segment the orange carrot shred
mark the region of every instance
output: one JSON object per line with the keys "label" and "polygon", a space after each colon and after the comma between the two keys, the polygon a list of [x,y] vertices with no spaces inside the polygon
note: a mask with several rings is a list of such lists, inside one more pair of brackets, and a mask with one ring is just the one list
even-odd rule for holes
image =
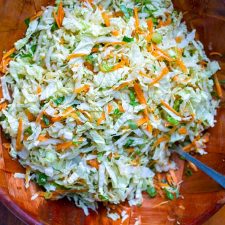
{"label": "orange carrot shred", "polygon": [[161,137],[154,143],[153,148],[157,147],[160,143],[164,142],[168,142],[169,138],[167,136],[163,136]]}
{"label": "orange carrot shred", "polygon": [[106,26],[109,27],[110,25],[110,19],[109,15],[105,12],[103,12],[102,15],[102,17]]}
{"label": "orange carrot shred", "polygon": [[151,76],[147,74],[142,72],[141,70],[139,73],[139,75],[141,75],[142,77],[151,78],[149,79],[153,78]]}
{"label": "orange carrot shred", "polygon": [[88,54],[80,53],[74,53],[70,55],[67,57],[67,60],[70,60],[74,58],[79,58],[87,55]]}
{"label": "orange carrot shred", "polygon": [[26,108],[25,113],[29,121],[30,122],[35,121],[35,116],[27,109]]}
{"label": "orange carrot shred", "polygon": [[188,134],[187,133],[187,129],[184,127],[182,127],[178,129],[178,133],[182,135]]}
{"label": "orange carrot shred", "polygon": [[99,164],[97,160],[98,159],[93,159],[91,160],[87,160],[87,163],[88,165],[97,169],[99,169]]}
{"label": "orange carrot shred", "polygon": [[146,123],[147,121],[148,123],[148,119],[145,117],[142,118],[137,121],[137,125],[140,126]]}
{"label": "orange carrot shred", "polygon": [[188,165],[193,169],[193,171],[197,172],[198,170],[198,168],[194,165],[196,164],[191,163],[193,162],[188,161]]}
{"label": "orange carrot shred", "polygon": [[114,107],[110,104],[109,103],[107,107],[108,109],[108,114],[110,114],[112,112],[113,108]]}
{"label": "orange carrot shred", "polygon": [[8,105],[8,103],[6,102],[2,102],[0,105],[0,111],[6,109]]}
{"label": "orange carrot shred", "polygon": [[180,117],[182,117],[179,112],[178,112],[174,109],[168,104],[162,100],[161,99],[161,104],[165,107],[176,115]]}
{"label": "orange carrot shred", "polygon": [[42,89],[40,85],[38,85],[37,90],[37,94],[40,95],[42,91]]}
{"label": "orange carrot shred", "polygon": [[160,81],[163,77],[169,73],[169,71],[167,67],[165,67],[161,72],[161,74],[148,85],[151,86],[152,86]]}
{"label": "orange carrot shred", "polygon": [[147,21],[148,29],[149,33],[152,34],[153,32],[154,25],[152,20],[150,17]]}
{"label": "orange carrot shred", "polygon": [[41,15],[42,17],[43,11],[38,11],[34,16],[30,17],[30,21],[32,21],[40,17]]}
{"label": "orange carrot shred", "polygon": [[218,79],[217,74],[214,74],[214,78],[216,90],[219,97],[222,98],[223,94],[221,86]]}
{"label": "orange carrot shred", "polygon": [[187,73],[188,69],[187,71],[187,68],[183,62],[184,61],[178,60],[177,59],[177,63],[180,68],[181,69],[183,73]]}
{"label": "orange carrot shred", "polygon": [[116,89],[114,90],[118,90],[117,91],[122,89],[129,85],[131,82],[125,82],[121,84],[117,87],[113,89]]}
{"label": "orange carrot shred", "polygon": [[136,30],[140,29],[139,28],[139,23],[138,12],[138,8],[136,7],[135,6],[134,11],[135,25]]}
{"label": "orange carrot shred", "polygon": [[21,145],[22,137],[23,123],[23,122],[22,118],[19,118],[18,131],[17,131],[16,146],[16,150],[20,151],[21,149],[22,151],[22,143]]}
{"label": "orange carrot shred", "polygon": [[111,32],[113,36],[118,36],[119,34],[120,33],[116,30],[114,30]]}
{"label": "orange carrot shred", "polygon": [[74,142],[71,141],[62,143],[56,145],[56,149],[57,151],[61,151],[65,150],[69,148],[74,144],[72,143]]}
{"label": "orange carrot shred", "polygon": [[181,43],[183,39],[183,37],[182,36],[178,36],[175,38],[176,42],[177,43]]}
{"label": "orange carrot shred", "polygon": [[90,87],[90,86],[86,84],[81,87],[74,90],[75,93],[78,94],[82,92],[87,93],[89,91]]}
{"label": "orange carrot shred", "polygon": [[11,54],[13,54],[16,50],[17,49],[13,48],[11,49],[4,54],[2,58],[2,60],[6,60],[5,59],[11,56]]}
{"label": "orange carrot shred", "polygon": [[97,121],[97,125],[99,125],[106,119],[104,111],[101,116]]}

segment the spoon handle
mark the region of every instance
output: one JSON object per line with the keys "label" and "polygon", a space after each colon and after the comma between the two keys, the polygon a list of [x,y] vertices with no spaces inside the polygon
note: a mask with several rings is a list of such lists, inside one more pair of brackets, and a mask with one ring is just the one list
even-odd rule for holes
{"label": "spoon handle", "polygon": [[184,151],[183,150],[181,147],[179,147],[174,151],[176,152],[180,155],[187,160],[192,162],[194,164],[201,170],[209,176],[219,184],[225,189],[225,176],[219,173],[213,169],[207,166],[200,161],[195,158],[188,153]]}

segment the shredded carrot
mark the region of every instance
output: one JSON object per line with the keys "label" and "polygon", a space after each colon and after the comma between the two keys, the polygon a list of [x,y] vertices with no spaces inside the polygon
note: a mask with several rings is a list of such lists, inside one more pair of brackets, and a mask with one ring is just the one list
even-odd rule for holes
{"label": "shredded carrot", "polygon": [[6,73],[7,69],[7,67],[9,63],[11,60],[11,58],[5,58],[7,59],[2,59],[0,66],[0,72],[5,73]]}
{"label": "shredded carrot", "polygon": [[25,180],[25,186],[29,185],[29,176],[31,171],[30,167],[26,167]]}
{"label": "shredded carrot", "polygon": [[118,108],[120,112],[125,112],[125,111],[121,103],[118,103]]}
{"label": "shredded carrot", "polygon": [[162,100],[161,99],[161,104],[165,107],[176,115],[180,117],[182,117],[179,112],[178,112],[174,109],[168,104]]}
{"label": "shredded carrot", "polygon": [[40,85],[38,85],[37,90],[37,94],[40,95],[42,91],[42,89]]}
{"label": "shredded carrot", "polygon": [[142,72],[141,70],[139,73],[139,75],[141,75],[142,77],[151,78],[149,79],[153,78],[151,76],[147,74]]}
{"label": "shredded carrot", "polygon": [[87,62],[84,62],[84,66],[89,70],[93,72],[94,72],[94,67],[91,63]]}
{"label": "shredded carrot", "polygon": [[125,14],[121,11],[118,11],[113,13],[113,17],[123,17],[124,15]]}
{"label": "shredded carrot", "polygon": [[47,135],[39,135],[38,140],[38,141],[42,142],[48,140],[49,138],[49,136]]}
{"label": "shredded carrot", "polygon": [[97,121],[97,125],[99,125],[106,119],[104,111],[101,116]]}
{"label": "shredded carrot", "polygon": [[99,48],[95,47],[91,49],[93,50],[90,52],[95,53],[99,51]]}
{"label": "shredded carrot", "polygon": [[160,27],[167,26],[171,24],[172,20],[170,16],[168,16],[166,21],[162,22],[164,21],[160,21],[158,27]]}
{"label": "shredded carrot", "polygon": [[137,125],[140,126],[148,122],[148,119],[145,117],[142,118],[137,121]]}
{"label": "shredded carrot", "polygon": [[171,135],[177,130],[177,127],[175,125],[168,133]]}
{"label": "shredded carrot", "polygon": [[175,170],[169,170],[170,175],[172,179],[174,185],[176,185],[178,182],[177,176],[176,175],[174,171]]}
{"label": "shredded carrot", "polygon": [[40,17],[41,15],[42,17],[43,11],[38,11],[34,16],[30,17],[30,21],[32,21]]}
{"label": "shredded carrot", "polygon": [[159,139],[156,139],[158,140],[154,143],[153,148],[157,147],[160,143],[164,142],[168,142],[169,140],[168,136],[164,136],[160,137]]}
{"label": "shredded carrot", "polygon": [[121,60],[118,64],[114,65],[112,69],[110,70],[113,71],[117,70],[125,66],[125,61],[123,60]]}
{"label": "shredded carrot", "polygon": [[82,125],[83,124],[80,120],[78,116],[75,112],[73,112],[68,115],[73,118],[74,120],[75,118],[75,120],[78,125]]}
{"label": "shredded carrot", "polygon": [[117,90],[117,91],[122,89],[128,86],[130,86],[128,85],[132,82],[125,82],[121,84],[117,87],[113,89],[116,90]]}
{"label": "shredded carrot", "polygon": [[[136,94],[138,101],[142,104],[147,105],[147,101],[146,100],[143,92],[139,83],[137,82],[135,82],[134,85],[134,90]],[[146,108],[145,108],[143,112],[143,113],[148,120],[149,120],[148,116],[148,112]]]}
{"label": "shredded carrot", "polygon": [[112,111],[113,110],[113,106],[110,104],[108,104],[107,109],[109,115]]}
{"label": "shredded carrot", "polygon": [[187,152],[191,151],[193,147],[194,147],[192,143],[189,144],[184,147],[183,148],[184,151]]}
{"label": "shredded carrot", "polygon": [[223,57],[223,54],[219,52],[210,52],[209,55],[212,56],[216,56]]}
{"label": "shredded carrot", "polygon": [[163,77],[169,73],[169,71],[167,67],[165,67],[161,72],[161,74],[148,85],[151,86],[152,86],[160,81]]}
{"label": "shredded carrot", "polygon": [[92,122],[93,120],[93,118],[90,113],[84,110],[78,110],[85,115],[89,120],[90,121]]}
{"label": "shredded carrot", "polygon": [[144,95],[144,94],[139,83],[137,82],[135,82],[134,85],[134,89],[137,96],[138,100],[141,104],[145,104],[146,106],[147,102],[145,98]]}
{"label": "shredded carrot", "polygon": [[152,19],[150,18],[148,19],[147,20],[148,30],[151,35],[153,32],[154,25]]}
{"label": "shredded carrot", "polygon": [[197,172],[198,170],[198,168],[194,165],[196,164],[191,163],[193,162],[188,161],[188,165],[193,169],[193,171]]}
{"label": "shredded carrot", "polygon": [[221,86],[216,73],[215,75],[214,73],[214,78],[216,90],[219,97],[222,98],[223,94]]}
{"label": "shredded carrot", "polygon": [[183,62],[184,61],[178,60],[176,61],[178,66],[179,66],[183,73],[187,73],[188,72],[187,68]]}
{"label": "shredded carrot", "polygon": [[69,148],[74,144],[72,143],[74,142],[71,141],[62,143],[56,145],[56,150],[58,151],[62,151]]}
{"label": "shredded carrot", "polygon": [[6,109],[8,105],[8,103],[7,102],[3,102],[1,103],[0,104],[0,111]]}
{"label": "shredded carrot", "polygon": [[74,58],[79,58],[87,55],[88,54],[80,53],[76,53],[69,55],[67,58],[67,60],[70,60]]}
{"label": "shredded carrot", "polygon": [[102,15],[102,17],[106,26],[109,27],[110,25],[110,19],[109,15],[105,12],[103,12]]}
{"label": "shredded carrot", "polygon": [[178,129],[178,133],[182,135],[188,134],[187,133],[187,129],[184,127],[180,127],[182,128]]}
{"label": "shredded carrot", "polygon": [[121,41],[123,42],[113,42],[105,43],[104,49],[105,48],[112,45],[112,46],[117,45],[125,45],[128,43]]}
{"label": "shredded carrot", "polygon": [[98,171],[99,167],[99,164],[97,160],[98,159],[94,159],[90,160],[87,160],[87,164],[92,167],[96,168]]}
{"label": "shredded carrot", "polygon": [[75,93],[78,94],[82,92],[87,93],[89,91],[90,87],[90,86],[86,84],[81,87],[74,90]]}
{"label": "shredded carrot", "polygon": [[135,6],[134,11],[135,25],[136,30],[140,29],[139,28],[139,23],[138,12],[138,8],[136,7]]}
{"label": "shredded carrot", "polygon": [[166,179],[169,185],[172,186],[173,184],[173,182],[170,174],[167,173],[166,175]]}
{"label": "shredded carrot", "polygon": [[23,128],[23,122],[22,118],[19,118],[18,131],[17,131],[16,146],[16,150],[20,151],[21,149],[22,151],[22,143],[21,145],[22,137],[23,132],[22,134]]}
{"label": "shredded carrot", "polygon": [[4,60],[9,57],[12,55],[10,54],[13,54],[16,50],[17,49],[13,48],[11,49],[5,53],[4,54],[2,58],[2,60]]}
{"label": "shredded carrot", "polygon": [[177,43],[181,43],[183,39],[183,37],[182,36],[178,36],[175,38],[176,42]]}
{"label": "shredded carrot", "polygon": [[36,119],[36,123],[40,123],[43,115],[44,113],[44,111],[40,112]]}
{"label": "shredded carrot", "polygon": [[152,133],[153,128],[152,125],[148,124],[146,128],[146,130],[150,133]]}
{"label": "shredded carrot", "polygon": [[25,109],[25,113],[29,121],[30,122],[36,121],[35,120],[35,116],[27,109]]}
{"label": "shredded carrot", "polygon": [[65,11],[64,13],[63,4],[61,0],[58,7],[57,15],[56,12],[53,12],[55,20],[59,28],[62,27],[62,23],[65,16]]}
{"label": "shredded carrot", "polygon": [[114,30],[111,32],[113,36],[118,36],[119,35],[119,31],[115,30]]}

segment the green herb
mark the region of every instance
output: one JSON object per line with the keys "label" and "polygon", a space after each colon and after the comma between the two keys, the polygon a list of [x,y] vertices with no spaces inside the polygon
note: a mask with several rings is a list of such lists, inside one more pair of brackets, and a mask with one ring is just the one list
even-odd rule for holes
{"label": "green herb", "polygon": [[102,201],[108,201],[109,200],[108,196],[103,195],[99,195],[99,199]]}
{"label": "green herb", "polygon": [[32,54],[31,53],[27,53],[27,54],[22,53],[21,55],[20,53],[21,58],[32,58]]}
{"label": "green herb", "polygon": [[157,33],[153,33],[152,37],[152,41],[156,44],[160,44],[161,43],[163,38],[161,34]]}
{"label": "green herb", "polygon": [[133,130],[137,129],[138,127],[138,125],[132,120],[128,120],[128,126]]}
{"label": "green herb", "polygon": [[167,116],[167,118],[166,118],[169,123],[176,126],[177,125],[179,124],[179,121],[178,121],[172,117],[171,116]]}
{"label": "green herb", "polygon": [[116,50],[117,48],[117,50],[121,48],[121,46],[120,45],[116,45],[115,48]]}
{"label": "green herb", "polygon": [[93,55],[86,55],[88,56],[84,56],[84,59],[91,64],[93,64],[94,60],[94,59]]}
{"label": "green herb", "polygon": [[24,21],[24,22],[26,25],[28,27],[30,23],[30,18],[26,18]]}
{"label": "green herb", "polygon": [[46,184],[47,182],[47,176],[45,174],[41,173],[39,173],[37,179],[37,183],[42,186]]}
{"label": "green herb", "polygon": [[131,90],[129,94],[130,100],[130,105],[135,106],[139,105],[138,101],[137,103],[136,101],[136,97],[133,90]]}
{"label": "green herb", "polygon": [[54,102],[57,106],[61,104],[65,99],[65,97],[63,96],[58,98],[52,101],[54,101]]}
{"label": "green herb", "polygon": [[52,193],[50,192],[45,192],[44,197],[46,199],[50,199],[52,197]]}
{"label": "green herb", "polygon": [[132,139],[128,139],[124,146],[125,147],[127,148],[131,146],[134,142],[134,140]]}
{"label": "green herb", "polygon": [[124,36],[123,39],[123,41],[129,43],[129,42],[133,42],[135,40],[133,39],[135,38],[131,37]]}
{"label": "green herb", "polygon": [[32,45],[31,48],[32,53],[34,54],[36,50],[37,46],[36,44],[34,45]]}
{"label": "green herb", "polygon": [[112,70],[113,66],[110,65],[106,63],[102,63],[104,64],[100,65],[100,70],[103,72],[108,72]]}
{"label": "green herb", "polygon": [[55,21],[52,25],[51,30],[53,32],[59,28],[56,22]]}
{"label": "green herb", "polygon": [[148,187],[146,191],[147,191],[148,195],[152,198],[154,198],[157,194],[156,189],[153,187]]}
{"label": "green herb", "polygon": [[173,108],[178,112],[179,112],[180,106],[182,103],[183,102],[182,99],[178,99],[174,101],[174,105]]}
{"label": "green herb", "polygon": [[120,5],[120,8],[124,15],[125,19],[128,19],[126,20],[130,19],[131,16],[133,16],[133,10],[130,8],[128,8],[124,5]]}
{"label": "green herb", "polygon": [[33,132],[31,127],[29,125],[29,127],[25,129],[24,134],[29,135],[31,135]]}
{"label": "green herb", "polygon": [[113,115],[117,116],[121,116],[122,115],[122,111],[121,113],[119,109],[115,109],[113,113]]}
{"label": "green herb", "polygon": [[18,53],[13,53],[9,56],[12,58],[14,58],[17,54]]}
{"label": "green herb", "polygon": [[189,168],[188,167],[185,171],[185,175],[189,177],[193,175],[193,173],[191,169]]}
{"label": "green herb", "polygon": [[97,159],[99,163],[103,160],[104,152],[101,152],[97,154]]}
{"label": "green herb", "polygon": [[0,121],[4,121],[6,118],[6,116],[4,114],[0,116]]}
{"label": "green herb", "polygon": [[20,79],[24,79],[25,77],[25,75],[23,74],[18,74],[18,78]]}
{"label": "green herb", "polygon": [[43,115],[43,117],[42,118],[46,126],[49,126],[50,125],[50,121],[47,116]]}
{"label": "green herb", "polygon": [[166,196],[169,200],[173,200],[174,198],[174,197],[173,193],[172,193],[166,189],[164,189],[166,194]]}

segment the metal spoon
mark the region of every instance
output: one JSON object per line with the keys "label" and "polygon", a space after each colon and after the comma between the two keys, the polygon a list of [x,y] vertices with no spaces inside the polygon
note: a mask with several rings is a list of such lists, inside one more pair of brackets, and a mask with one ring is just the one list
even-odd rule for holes
{"label": "metal spoon", "polygon": [[187,160],[192,162],[193,163],[201,170],[209,176],[219,184],[225,189],[225,176],[219,173],[213,169],[207,166],[192,156],[186,152],[179,146],[174,151]]}

